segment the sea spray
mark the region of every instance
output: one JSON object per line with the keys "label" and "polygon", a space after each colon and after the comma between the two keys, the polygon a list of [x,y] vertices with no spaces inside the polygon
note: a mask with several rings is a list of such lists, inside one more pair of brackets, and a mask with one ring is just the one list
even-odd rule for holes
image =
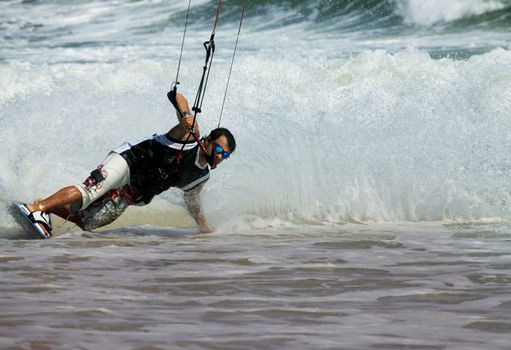
{"label": "sea spray", "polygon": [[509,90],[510,77],[501,74],[509,69],[510,57],[509,51],[499,50],[464,61],[430,59],[428,54],[412,50],[393,55],[380,51],[368,52],[348,60],[301,60],[282,58],[276,63],[260,62],[261,67],[270,67],[253,76],[250,71],[250,59],[242,63],[254,82],[252,86],[266,86],[258,90],[248,87],[234,94],[251,94],[253,100],[262,102],[238,105],[241,111],[237,118],[242,142],[228,169],[230,182],[227,188],[222,181],[211,183],[215,198],[226,197],[225,205],[232,204],[233,212],[307,220],[334,221],[355,219],[364,221],[471,220],[483,217],[507,216],[510,209],[508,188],[511,162],[507,157],[511,144],[507,131],[510,111]]}
{"label": "sea spray", "polygon": [[[214,224],[251,218],[259,222],[306,222],[327,224],[347,222],[445,220],[466,221],[509,217],[510,140],[508,136],[510,104],[510,56],[508,35],[500,29],[510,20],[506,10],[482,6],[458,13],[457,17],[479,23],[475,28],[458,22],[449,27],[445,22],[445,11],[428,25],[410,21],[403,9],[414,7],[415,1],[398,2],[381,0],[360,6],[344,3],[283,2],[278,8],[265,2],[256,2],[248,10],[222,123],[236,134],[239,149],[214,172],[203,193],[204,208]],[[0,73],[0,136],[2,140],[0,185],[1,213],[11,200],[29,201],[52,193],[63,186],[81,182],[109,152],[125,140],[166,132],[177,121],[165,94],[175,74],[182,31],[182,14],[187,4],[146,3],[79,5],[60,6],[54,22],[47,21],[56,6],[44,3],[14,4],[1,4]],[[200,121],[203,136],[217,124],[239,13],[230,7],[221,18],[216,40],[217,50]],[[195,3],[182,66],[180,91],[193,100],[203,62],[202,42],[207,39],[211,23],[205,23],[212,8],[209,3]],[[146,222],[156,222],[165,210],[182,205],[180,191],[169,191],[149,206],[145,213],[157,213]],[[265,22],[265,14],[273,12],[276,18],[286,18],[291,12],[298,16],[289,21]],[[183,221],[184,212],[172,209],[169,221]],[[40,15],[29,19],[24,14],[27,6]],[[113,11],[119,16],[109,23]],[[136,210],[125,215],[137,217]],[[509,1],[498,1],[509,8]]]}

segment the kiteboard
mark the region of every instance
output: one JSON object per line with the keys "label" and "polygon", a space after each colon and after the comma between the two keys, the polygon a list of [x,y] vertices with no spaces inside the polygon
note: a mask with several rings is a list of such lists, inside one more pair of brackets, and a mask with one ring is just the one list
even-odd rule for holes
{"label": "kiteboard", "polygon": [[[39,211],[31,213],[24,204],[20,203],[12,203],[10,210],[12,215],[23,230],[24,231],[32,236],[40,238],[45,239],[51,238],[51,221],[50,214],[43,213]],[[46,226],[49,225],[50,229]]]}

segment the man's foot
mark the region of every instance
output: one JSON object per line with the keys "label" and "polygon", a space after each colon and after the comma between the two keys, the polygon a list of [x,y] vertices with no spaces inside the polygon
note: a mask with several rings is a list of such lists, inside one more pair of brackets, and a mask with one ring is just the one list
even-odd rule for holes
{"label": "man's foot", "polygon": [[34,226],[39,233],[43,238],[49,238],[52,236],[51,232],[52,228],[50,215],[41,211],[36,211],[30,212],[30,211],[27,205],[21,204],[20,207],[25,213],[31,221]]}
{"label": "man's foot", "polygon": [[[35,200],[33,203],[29,204],[24,204],[24,206],[29,210],[30,214],[31,212],[40,211],[40,209],[38,203],[40,202],[39,200]],[[29,215],[28,213],[27,215]]]}

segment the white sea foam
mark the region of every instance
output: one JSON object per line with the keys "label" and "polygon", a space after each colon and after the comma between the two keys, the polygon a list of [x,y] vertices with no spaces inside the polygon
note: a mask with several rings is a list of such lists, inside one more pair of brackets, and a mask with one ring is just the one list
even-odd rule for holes
{"label": "white sea foam", "polygon": [[[509,178],[511,140],[508,135],[511,96],[508,88],[511,76],[502,73],[510,70],[511,53],[501,49],[464,61],[434,60],[424,53],[412,50],[396,54],[372,50],[350,59],[301,58],[283,56],[276,60],[270,57],[239,57],[224,117],[224,126],[232,128],[238,137],[239,146],[234,156],[214,172],[205,194],[206,210],[221,221],[228,217],[255,215],[265,218],[278,217],[297,222],[378,221],[463,219],[502,216],[510,210],[511,193],[506,188]],[[167,130],[175,118],[164,96],[165,77],[160,75],[164,68],[162,62],[140,61],[132,64],[116,64],[35,66],[15,63],[2,66],[0,85],[12,87],[3,90],[0,99],[3,110],[1,136],[7,146],[2,150],[3,188],[10,188],[14,197],[25,200],[48,194],[64,185],[82,180],[108,152],[123,140]],[[221,77],[214,77],[211,82],[202,122],[204,130],[214,128],[223,92]],[[217,73],[227,70],[226,62],[217,62]],[[182,92],[190,96],[193,89],[184,86]],[[184,68],[184,76],[191,74],[190,68]],[[176,193],[166,196],[173,202]]]}
{"label": "white sea foam", "polygon": [[[470,219],[506,215],[510,194],[506,189],[510,164],[507,157],[511,142],[507,134],[510,96],[507,88],[511,78],[501,72],[509,70],[510,53],[502,49],[465,61],[433,60],[426,54],[414,50],[393,55],[382,52],[368,52],[348,60],[330,60],[283,58],[272,64],[265,58],[241,58],[236,73],[240,79],[234,83],[223,123],[235,131],[239,139],[239,147],[234,157],[213,172],[213,179],[205,195],[207,209],[217,216],[215,203],[222,203],[222,211],[230,216],[255,214],[261,217],[283,217],[292,221],[314,221],[370,220],[379,221],[408,220]],[[57,189],[58,185],[81,180],[109,150],[125,138],[166,130],[173,118],[159,88],[165,83],[158,75],[161,68],[156,61],[127,65],[66,65],[50,67],[31,67],[15,64],[8,66],[17,78],[18,93],[6,92],[2,96],[4,111],[2,137],[9,146],[2,157],[3,180],[17,198],[26,199]],[[210,118],[204,118],[204,128],[213,127],[221,95],[221,83],[212,83],[208,108]],[[24,152],[36,140],[38,152]],[[242,82],[249,79],[252,83],[241,90]],[[264,90],[255,88],[271,80]]]}
{"label": "white sea foam", "polygon": [[447,1],[441,0],[407,0],[402,4],[404,11],[405,22],[423,25],[431,25],[440,22],[448,22],[476,15],[480,15],[485,13],[502,9],[506,6],[503,2],[496,0],[451,0]]}
{"label": "white sea foam", "polygon": [[[510,53],[502,49],[485,55],[474,57],[468,61],[434,60],[424,53],[413,51],[392,55],[382,52],[368,52],[349,60],[306,60],[285,59],[261,65],[270,68],[251,76],[255,86],[264,85],[264,80],[274,82],[261,91],[249,86],[242,91],[237,106],[245,112],[235,121],[244,142],[240,144],[238,159],[234,158],[225,170],[228,174],[229,188],[222,181],[212,184],[213,198],[225,197],[236,204],[232,214],[255,213],[263,217],[284,217],[288,220],[326,222],[360,220],[390,221],[409,220],[474,219],[486,216],[501,216],[509,212],[510,193],[507,189],[510,165],[506,155],[511,148],[511,143],[506,130],[510,111],[509,92],[505,87],[511,81],[510,76],[500,75],[509,65]],[[242,62],[246,69],[254,64],[253,58]],[[260,108],[259,99],[271,108]],[[244,164],[243,170],[236,167],[236,161]],[[248,102],[242,95],[254,96]]]}

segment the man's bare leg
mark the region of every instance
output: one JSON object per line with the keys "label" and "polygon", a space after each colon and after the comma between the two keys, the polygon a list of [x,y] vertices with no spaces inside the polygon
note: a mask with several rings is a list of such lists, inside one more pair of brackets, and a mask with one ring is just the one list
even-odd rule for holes
{"label": "man's bare leg", "polygon": [[82,204],[82,196],[80,191],[74,186],[70,186],[63,188],[44,200],[37,200],[33,203],[26,206],[32,212],[39,211],[56,214],[62,218],[67,219],[72,211],[71,208],[81,208]]}

